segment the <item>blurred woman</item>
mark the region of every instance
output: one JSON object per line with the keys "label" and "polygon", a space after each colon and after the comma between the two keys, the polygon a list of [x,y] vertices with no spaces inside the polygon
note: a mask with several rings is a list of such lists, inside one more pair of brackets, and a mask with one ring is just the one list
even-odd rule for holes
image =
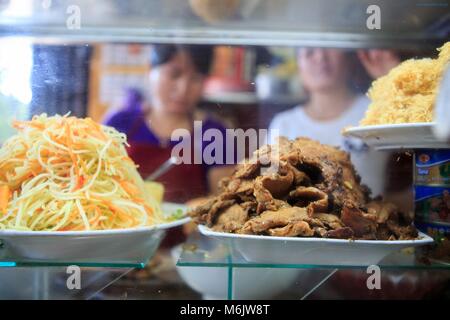
{"label": "blurred woman", "polygon": [[280,130],[280,134],[291,138],[299,136],[307,136],[329,145],[341,146],[343,142],[340,132],[345,126],[357,124],[359,120],[363,118],[369,100],[361,94],[357,94],[350,86],[350,55],[344,51],[339,49],[303,48],[298,50],[298,64],[299,76],[308,96],[307,101],[303,104],[276,115],[269,128]]}
{"label": "blurred woman", "polygon": [[[171,141],[172,133],[179,128],[189,133],[185,138],[191,140],[191,146],[199,146],[201,153],[208,144],[203,142],[201,136],[194,136],[194,120],[202,121],[202,130],[217,129],[225,135],[225,129],[223,125],[206,114],[199,112],[196,108],[202,96],[203,84],[208,73],[213,55],[213,48],[209,46],[181,45],[154,45],[151,52],[150,64],[148,101],[144,102],[141,96],[135,94],[129,99],[125,108],[107,117],[105,123],[116,128],[127,135],[130,146],[129,151],[130,156],[139,166],[139,171],[145,178],[171,157],[172,148],[181,140]],[[218,180],[230,171],[229,166],[207,165],[202,160],[202,164],[180,164],[174,166],[157,180],[165,185],[165,200],[180,203],[184,202],[192,198],[202,196],[215,191]]]}
{"label": "blurred woman", "polygon": [[352,161],[362,178],[362,182],[368,185],[374,195],[381,194],[383,190],[384,167],[386,155],[379,152],[372,152],[359,140],[342,137],[341,131],[348,126],[357,126],[364,115],[369,103],[369,99],[362,94],[367,89],[355,86],[354,77],[361,69],[357,69],[356,58],[353,53],[339,49],[311,48],[300,48],[297,55],[299,75],[303,86],[307,93],[307,99],[305,103],[276,115],[272,121],[269,128],[278,130],[278,134],[293,139],[300,136],[308,137],[323,143],[339,147],[351,153]]}

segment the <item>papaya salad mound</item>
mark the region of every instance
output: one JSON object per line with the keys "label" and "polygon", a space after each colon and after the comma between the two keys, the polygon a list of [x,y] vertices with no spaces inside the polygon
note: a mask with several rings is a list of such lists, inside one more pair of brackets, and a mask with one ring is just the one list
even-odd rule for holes
{"label": "papaya salad mound", "polygon": [[74,231],[119,229],[149,226],[167,221],[162,212],[159,204],[146,190],[144,182],[138,173],[135,164],[128,156],[125,148],[126,136],[112,128],[98,124],[89,118],[83,119],[67,116],[55,116],[49,117],[44,114],[35,117],[30,121],[14,121],[13,126],[19,132],[6,141],[0,150],[0,230],[7,229],[30,231]]}
{"label": "papaya salad mound", "polygon": [[390,71],[387,75],[380,78],[373,82],[371,87],[368,92],[368,96],[371,102],[365,116],[360,122],[360,126],[407,123],[414,123],[433,122],[434,106],[443,75],[450,62],[450,42],[448,42],[438,49],[439,55],[437,59],[412,59],[405,61]]}
{"label": "papaya salad mound", "polygon": [[[318,142],[305,138],[298,138],[292,141],[280,137],[278,144],[264,146],[255,152],[252,158],[239,165],[231,177],[222,180],[220,194],[191,210],[189,214],[197,223],[206,225],[214,231],[244,234],[290,237],[311,237],[349,239],[384,240],[408,240],[417,238],[418,233],[412,222],[412,217],[399,211],[394,204],[384,202],[379,199],[371,199],[368,188],[362,185],[347,153],[334,147],[323,145]],[[266,163],[275,164],[272,169],[266,167]]]}

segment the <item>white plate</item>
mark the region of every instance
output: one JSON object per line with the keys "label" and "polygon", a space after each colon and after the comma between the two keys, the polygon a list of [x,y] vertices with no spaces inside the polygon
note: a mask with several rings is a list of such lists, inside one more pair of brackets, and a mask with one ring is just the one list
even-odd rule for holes
{"label": "white plate", "polygon": [[346,129],[343,133],[344,136],[350,136],[362,139],[367,144],[378,150],[391,149],[403,149],[426,148],[449,148],[450,144],[438,140],[433,133],[435,123],[406,123],[404,124],[374,125],[370,126],[354,127]]}
{"label": "white plate", "polygon": [[405,248],[419,246],[432,243],[434,239],[423,233],[419,232],[419,240],[413,240],[383,241],[373,240],[351,240],[320,238],[280,237],[253,235],[245,235],[229,233],[216,232],[204,226],[200,225],[199,230],[204,235],[212,237],[225,242],[233,249],[237,250],[247,261],[255,263],[282,264],[301,264],[324,265],[347,265],[364,266],[378,263],[386,256],[391,253]]}
{"label": "white plate", "polygon": [[[0,239],[4,246],[0,250],[0,261],[52,263],[81,263],[104,264],[144,264],[154,253],[158,247],[167,229],[182,225],[188,222],[191,218],[187,217],[182,219],[149,227],[144,227],[127,229],[82,231],[28,231],[0,230]],[[186,207],[180,204],[164,203],[162,207],[163,211],[169,214],[180,208],[186,213]]]}

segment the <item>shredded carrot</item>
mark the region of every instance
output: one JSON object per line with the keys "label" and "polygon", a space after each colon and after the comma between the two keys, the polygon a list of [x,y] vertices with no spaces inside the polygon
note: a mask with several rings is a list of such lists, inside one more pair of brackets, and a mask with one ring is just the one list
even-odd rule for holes
{"label": "shredded carrot", "polygon": [[116,213],[117,213],[118,217],[125,221],[128,220],[132,220],[133,225],[134,224],[137,223],[137,222],[134,216],[130,215],[124,211],[122,209],[107,201],[105,201],[105,202],[110,209],[112,211]]}
{"label": "shredded carrot", "polygon": [[77,178],[77,180],[76,184],[74,188],[74,191],[81,189],[84,185],[85,181],[85,179],[83,175],[79,175]]}
{"label": "shredded carrot", "polygon": [[11,192],[8,186],[7,185],[4,185],[0,186],[0,209],[2,212],[6,212],[10,198],[11,198]]}
{"label": "shredded carrot", "polygon": [[15,120],[12,122],[12,126],[17,129],[20,130],[22,130],[28,126],[36,128],[41,130],[45,129],[45,125],[41,123],[36,122],[32,122],[26,121],[28,122]]}
{"label": "shredded carrot", "polygon": [[119,183],[124,190],[131,196],[135,196],[135,195],[139,194],[139,191],[135,185],[127,181],[123,180],[119,181]]}
{"label": "shredded carrot", "polygon": [[144,208],[146,209],[147,213],[151,214],[155,212],[154,211],[152,207],[144,203]]}
{"label": "shredded carrot", "polygon": [[103,126],[90,119],[81,119],[67,115],[49,117],[43,114],[33,117],[31,121],[14,121],[13,126],[18,129],[18,133],[9,139],[2,145],[0,155],[0,219],[3,215],[3,211],[8,210],[8,214],[0,222],[0,229],[41,230],[54,230],[55,226],[61,231],[90,229],[95,230],[128,228],[149,225],[166,221],[158,202],[152,198],[144,198],[143,182],[136,170],[136,166],[126,152],[126,136],[113,128]]}

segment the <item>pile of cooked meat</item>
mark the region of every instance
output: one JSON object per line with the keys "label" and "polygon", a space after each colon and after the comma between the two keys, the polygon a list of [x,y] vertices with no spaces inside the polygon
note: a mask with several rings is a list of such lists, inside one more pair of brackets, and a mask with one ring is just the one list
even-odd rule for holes
{"label": "pile of cooked meat", "polygon": [[360,184],[360,179],[351,163],[348,154],[334,147],[324,145],[306,138],[301,138],[291,141],[285,138],[280,138],[277,144],[264,146],[255,152],[252,158],[238,165],[232,176],[221,180],[219,194],[193,209],[189,214],[197,223],[204,224],[216,231],[244,234],[296,237],[312,237],[350,239],[396,240],[414,239],[418,235],[410,217],[399,211],[393,204],[371,199],[368,188]]}

